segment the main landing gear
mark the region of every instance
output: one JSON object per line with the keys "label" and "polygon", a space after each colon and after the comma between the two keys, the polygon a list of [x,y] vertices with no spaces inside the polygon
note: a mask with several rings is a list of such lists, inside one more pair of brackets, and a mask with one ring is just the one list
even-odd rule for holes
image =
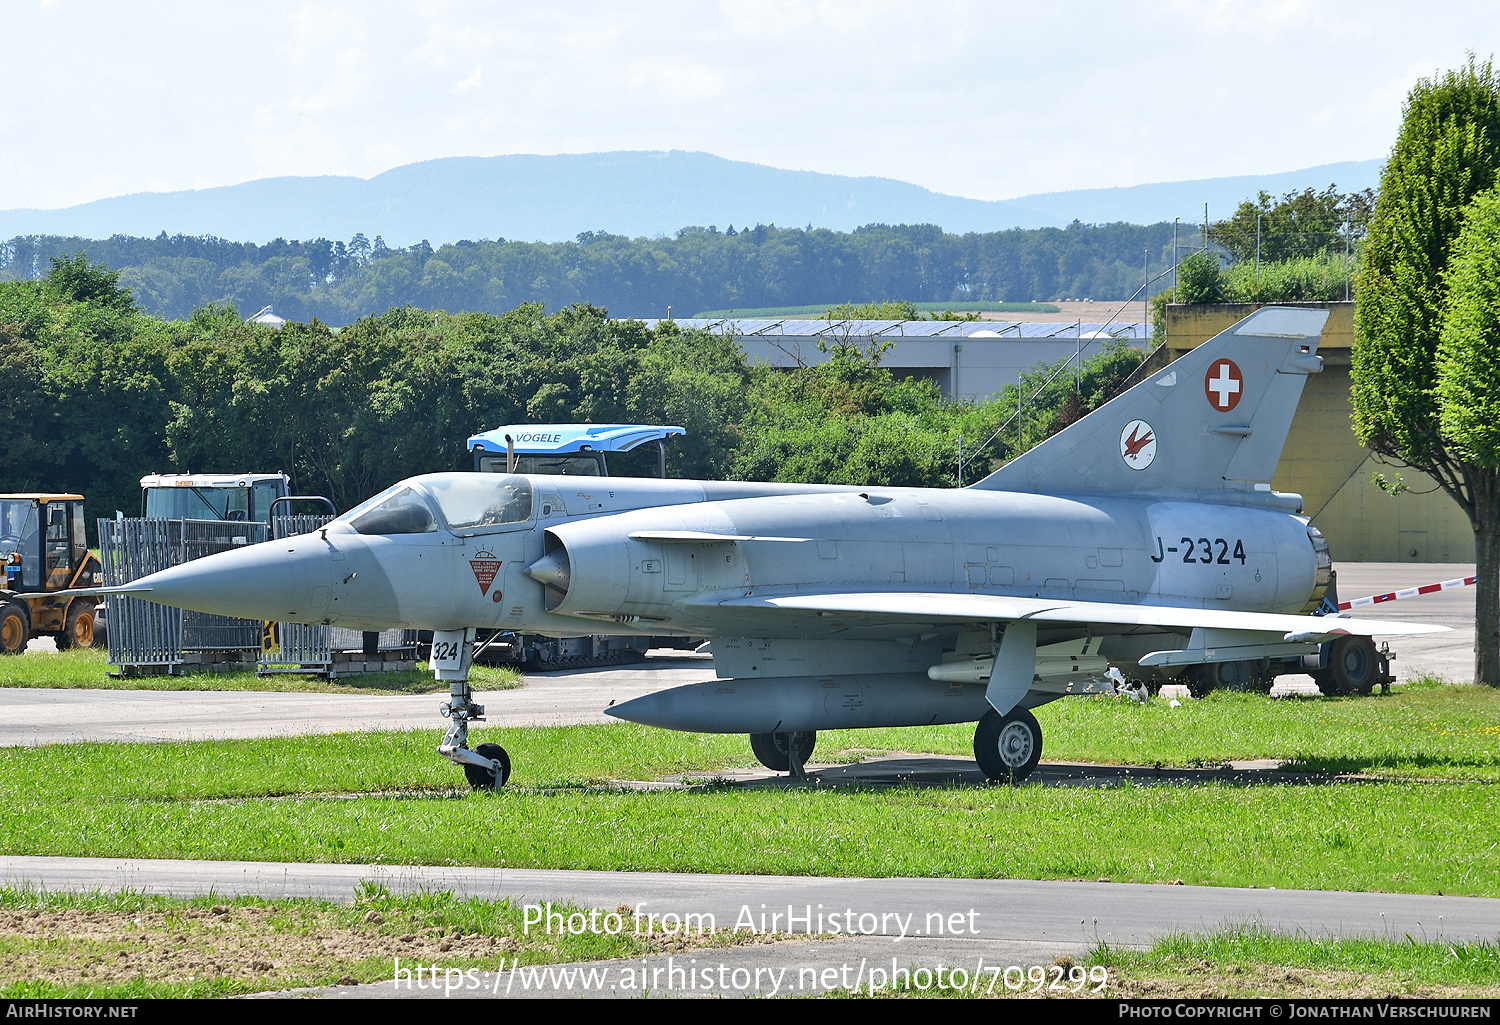
{"label": "main landing gear", "polygon": [[1041,727],[1030,711],[1017,706],[1004,716],[990,708],[980,720],[975,730],[974,745],[975,758],[982,772],[991,781],[1013,784],[1021,782],[1033,772],[1039,763],[1043,747]]}
{"label": "main landing gear", "polygon": [[[990,781],[1010,784],[1020,783],[1032,774],[1040,762],[1043,745],[1041,728],[1033,714],[1025,708],[1017,707],[1003,717],[991,708],[977,723],[974,740],[974,753],[980,769]],[[751,749],[763,766],[777,772],[788,772],[794,778],[806,778],[803,767],[812,754],[816,743],[816,731],[750,734]]]}
{"label": "main landing gear", "polygon": [[1352,694],[1369,695],[1377,685],[1386,686],[1391,680],[1388,655],[1376,649],[1373,639],[1361,636],[1342,636],[1333,641],[1329,647],[1327,668],[1313,672],[1312,676],[1324,696],[1336,696]]}
{"label": "main landing gear", "polygon": [[805,779],[804,765],[811,756],[816,743],[816,731],[786,732],[750,734],[750,741],[753,753],[766,768],[779,772],[789,772],[792,778]]}
{"label": "main landing gear", "polygon": [[468,724],[484,720],[484,706],[473,703],[468,677],[472,664],[475,629],[435,632],[430,663],[438,680],[450,683],[450,698],[441,707],[442,714],[452,721],[438,750],[440,754],[461,767],[471,787],[478,789],[498,789],[504,786],[511,774],[511,763],[507,752],[498,744],[482,744],[472,751],[468,748]]}

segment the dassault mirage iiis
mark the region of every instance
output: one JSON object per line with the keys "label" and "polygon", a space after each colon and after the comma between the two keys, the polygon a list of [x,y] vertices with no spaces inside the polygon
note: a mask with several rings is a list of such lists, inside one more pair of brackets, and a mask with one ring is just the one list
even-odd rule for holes
{"label": "dassault mirage iiis", "polygon": [[440,749],[478,786],[502,785],[511,767],[498,744],[468,748],[468,724],[483,717],[467,683],[475,628],[567,636],[608,631],[709,636],[718,681],[657,692],[610,707],[610,715],[671,730],[750,733],[755,754],[769,767],[799,775],[819,729],[976,722],[975,757],[989,779],[1019,782],[1039,763],[1043,735],[1029,709],[1070,693],[1109,691],[1116,681],[1190,672],[1225,679],[1317,667],[1329,641],[1341,673],[1373,652],[1368,636],[1445,628],[1316,615],[1332,577],[1328,545],[1301,514],[1300,496],[1272,492],[1269,486],[1307,375],[1322,369],[1316,350],[1327,312],[1270,307],[1255,313],[971,487],[953,490],[464,473],[429,474],[402,481],[311,534],[193,561],[119,588],[166,604],[230,616],[377,629],[408,627],[434,630],[432,666],[450,686],[450,727]]}

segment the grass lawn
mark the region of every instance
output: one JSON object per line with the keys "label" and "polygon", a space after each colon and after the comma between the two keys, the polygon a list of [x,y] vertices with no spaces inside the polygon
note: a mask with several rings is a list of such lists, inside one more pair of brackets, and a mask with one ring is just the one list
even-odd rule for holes
{"label": "grass lawn", "polygon": [[[682,791],[623,791],[609,782],[754,764],[745,737],[670,733],[631,725],[476,730],[474,739],[503,741],[517,769],[501,793],[469,793],[456,769],[436,757],[437,730],[181,744],[73,745],[0,750],[0,851],[12,854],[489,865],[714,872],[1079,879],[1500,896],[1500,802],[1495,761],[1500,694],[1484,688],[1423,685],[1384,698],[1278,701],[1255,695],[1219,695],[1178,708],[1109,701],[1060,701],[1041,710],[1050,759],[1194,765],[1241,758],[1288,759],[1315,769],[1368,770],[1373,776],[1346,783],[1315,774],[1295,785],[1149,785],[1113,787],[745,788],[711,782]],[[820,736],[816,759],[854,759],[880,748],[962,753],[970,741],[967,727],[831,732]]]}
{"label": "grass lawn", "polygon": [[1462,996],[1500,998],[1500,943],[1447,943],[1436,937],[1397,937],[1390,939],[1322,939],[1278,935],[1254,928],[1204,936],[1177,936],[1164,939],[1145,952],[1102,947],[1092,951],[1087,963],[1106,967],[1115,983],[1112,995],[1133,998],[1168,998],[1187,997],[1243,999],[1272,997],[1377,999],[1390,996],[1450,999]]}
{"label": "grass lawn", "polygon": [[[739,787],[714,778],[721,770],[755,764],[745,737],[670,733],[632,725],[476,730],[474,739],[504,742],[517,768],[504,792],[470,792],[456,769],[434,755],[440,731],[378,732],[278,739],[159,744],[90,744],[0,749],[0,853],[842,875],[1076,879],[1500,896],[1500,691],[1426,682],[1373,698],[1282,699],[1222,693],[1181,705],[1072,698],[1041,708],[1047,760],[1206,767],[1232,760],[1273,759],[1310,772],[1300,784],[1151,784],[1114,786]],[[0,890],[0,998],[210,996],[389,979],[394,958],[466,970],[643,956],[683,949],[680,936],[524,936],[518,907],[437,893],[401,897],[370,885],[351,902],[51,894]],[[1099,946],[1076,962],[1059,958],[1060,978],[1107,970],[1106,997],[1500,997],[1500,945],[1453,944],[1436,935],[1362,941],[1277,936],[1250,929],[1164,939],[1145,952]],[[881,750],[968,755],[972,726],[820,733],[815,761],[855,761]],[[703,773],[703,784],[670,792],[621,789],[615,781]],[[1019,988],[995,987],[994,995],[1033,995],[1030,979]]]}
{"label": "grass lawn", "polygon": [[[1272,699],[1264,695],[1215,692],[1205,699],[1184,701],[1177,709],[1159,698],[1144,705],[1100,697],[1065,698],[1035,711],[1044,732],[1043,761],[1193,767],[1272,758],[1299,770],[1332,773],[1358,773],[1387,778],[1436,778],[1500,781],[1500,689],[1425,680],[1398,687],[1392,694],[1342,698],[1298,697]],[[972,724],[943,727],[861,731],[871,747],[972,755]],[[818,759],[827,739],[838,733],[820,734]]]}

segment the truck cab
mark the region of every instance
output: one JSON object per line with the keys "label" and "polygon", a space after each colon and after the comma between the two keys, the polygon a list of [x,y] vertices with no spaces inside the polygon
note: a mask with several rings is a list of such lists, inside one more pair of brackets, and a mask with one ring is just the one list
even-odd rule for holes
{"label": "truck cab", "polygon": [[289,477],[283,472],[268,474],[152,473],[141,478],[143,517],[152,518],[260,522],[270,526],[272,502],[291,495]]}
{"label": "truck cab", "polygon": [[476,472],[508,472],[524,474],[603,476],[647,476],[666,477],[666,438],[687,433],[679,426],[604,424],[558,424],[554,425],[507,425],[469,437],[468,448],[474,454]]}
{"label": "truck cab", "polygon": [[102,581],[100,561],[87,548],[83,496],[74,494],[24,493],[0,495],[0,563],[5,574],[0,586],[0,653],[19,654],[34,634],[56,635],[59,648],[93,646],[95,598],[59,596],[53,593],[72,587],[87,587]]}

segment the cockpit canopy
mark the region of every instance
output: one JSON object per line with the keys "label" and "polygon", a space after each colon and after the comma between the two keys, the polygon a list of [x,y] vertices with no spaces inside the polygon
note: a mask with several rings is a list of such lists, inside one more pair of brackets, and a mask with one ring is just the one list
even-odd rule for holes
{"label": "cockpit canopy", "polygon": [[508,529],[530,522],[533,517],[534,495],[531,483],[524,476],[484,474],[432,474],[402,482],[377,495],[338,518],[359,533],[369,535],[420,534],[444,528],[459,535],[479,534]]}

